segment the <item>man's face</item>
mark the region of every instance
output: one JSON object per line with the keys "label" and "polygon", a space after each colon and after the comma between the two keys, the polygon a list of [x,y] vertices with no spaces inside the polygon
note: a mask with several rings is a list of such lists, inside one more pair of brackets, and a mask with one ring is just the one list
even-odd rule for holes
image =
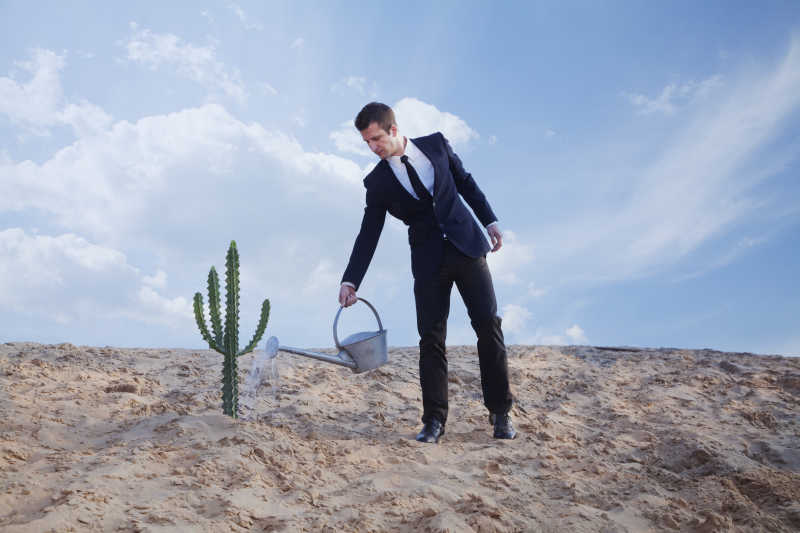
{"label": "man's face", "polygon": [[364,140],[368,145],[371,151],[377,155],[382,159],[386,159],[391,156],[397,151],[399,139],[397,135],[397,127],[393,124],[388,133],[379,126],[377,122],[372,122],[368,127],[360,132]]}

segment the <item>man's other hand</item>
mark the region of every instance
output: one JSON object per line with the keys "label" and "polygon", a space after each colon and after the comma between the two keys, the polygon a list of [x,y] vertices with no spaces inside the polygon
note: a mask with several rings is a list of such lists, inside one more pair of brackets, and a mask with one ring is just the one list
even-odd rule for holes
{"label": "man's other hand", "polygon": [[339,297],[339,303],[344,307],[348,307],[354,304],[357,300],[356,292],[354,288],[349,285],[342,284],[340,288]]}
{"label": "man's other hand", "polygon": [[499,229],[497,224],[492,224],[486,229],[491,239],[492,249],[491,251],[494,252],[498,251],[502,246],[502,233]]}

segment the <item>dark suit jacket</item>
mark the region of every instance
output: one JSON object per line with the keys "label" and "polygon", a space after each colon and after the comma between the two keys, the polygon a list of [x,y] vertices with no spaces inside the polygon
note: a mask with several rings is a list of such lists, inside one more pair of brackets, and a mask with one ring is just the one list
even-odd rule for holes
{"label": "dark suit jacket", "polygon": [[476,258],[485,254],[491,249],[482,230],[458,196],[461,195],[484,226],[497,220],[484,195],[442,134],[439,132],[412,140],[429,159],[434,169],[433,217],[429,205],[414,198],[397,179],[386,160],[382,160],[364,179],[366,190],[366,206],[360,229],[342,280],[353,283],[358,289],[374,254],[384,223],[387,211],[407,225],[412,257],[412,273],[416,279],[433,275],[441,264],[443,252],[442,233],[465,255]]}

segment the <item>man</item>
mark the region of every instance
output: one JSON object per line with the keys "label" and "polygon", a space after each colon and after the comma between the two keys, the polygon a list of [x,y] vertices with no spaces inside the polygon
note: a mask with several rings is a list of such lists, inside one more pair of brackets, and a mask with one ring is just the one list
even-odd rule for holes
{"label": "man", "polygon": [[454,282],[463,299],[476,334],[484,402],[489,411],[495,438],[512,439],[516,436],[509,414],[513,399],[509,384],[506,351],[492,281],[485,257],[490,248],[482,231],[458,196],[464,199],[487,230],[495,253],[502,245],[502,235],[497,225],[497,220],[484,195],[440,132],[411,140],[399,134],[393,111],[385,104],[373,102],[361,109],[355,120],[355,126],[371,150],[382,159],[364,180],[366,191],[366,208],[358,235],[340,286],[339,303],[348,307],[357,301],[356,294],[374,253],[388,212],[409,226],[408,230],[420,346],[419,370],[423,401],[423,427],[417,437],[418,441],[436,443],[444,433],[448,413],[447,368],[445,341],[451,291]]}

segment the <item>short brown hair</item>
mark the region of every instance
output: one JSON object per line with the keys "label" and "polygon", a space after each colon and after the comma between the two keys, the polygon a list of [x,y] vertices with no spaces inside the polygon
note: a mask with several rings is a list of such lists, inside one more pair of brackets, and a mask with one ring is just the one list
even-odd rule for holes
{"label": "short brown hair", "polygon": [[388,133],[392,125],[396,125],[394,113],[388,105],[377,102],[371,102],[363,107],[355,119],[354,123],[357,130],[362,131],[368,128],[371,123],[375,122],[384,130]]}

